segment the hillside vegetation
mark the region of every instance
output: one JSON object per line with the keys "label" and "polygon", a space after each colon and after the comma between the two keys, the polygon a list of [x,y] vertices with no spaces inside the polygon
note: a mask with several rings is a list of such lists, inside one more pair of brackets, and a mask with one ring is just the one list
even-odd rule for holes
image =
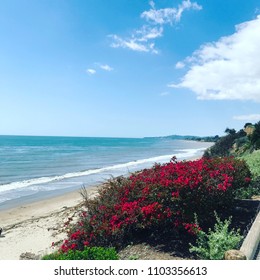
{"label": "hillside vegetation", "polygon": [[254,153],[243,155],[241,158],[245,160],[249,167],[251,172],[254,177],[260,177],[260,150],[257,150],[253,152]]}
{"label": "hillside vegetation", "polygon": [[211,147],[204,153],[204,157],[209,158],[215,157],[230,156],[244,156],[248,155],[248,159],[252,153],[260,149],[260,120],[257,124],[246,123],[244,128],[238,131],[234,129],[227,128],[225,131],[226,135],[218,139],[215,144]]}

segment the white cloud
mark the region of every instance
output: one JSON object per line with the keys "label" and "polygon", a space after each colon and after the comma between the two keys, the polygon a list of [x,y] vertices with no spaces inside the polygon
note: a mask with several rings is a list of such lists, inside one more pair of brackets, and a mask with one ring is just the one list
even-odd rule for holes
{"label": "white cloud", "polygon": [[159,94],[161,95],[159,96],[167,96],[171,94],[168,92],[163,92]]}
{"label": "white cloud", "polygon": [[147,43],[147,40],[142,40],[142,38],[140,39],[134,37],[130,38],[123,39],[120,37],[116,35],[111,35],[110,38],[111,36],[114,40],[114,41],[111,45],[111,47],[116,48],[120,48],[118,47],[125,48],[135,51],[141,52],[145,52],[158,53],[158,52],[154,47],[154,43]]}
{"label": "white cloud", "polygon": [[100,68],[106,71],[110,71],[114,70],[112,67],[106,64],[102,65],[100,65]]}
{"label": "white cloud", "polygon": [[241,115],[235,116],[232,118],[236,120],[247,121],[259,121],[260,119],[260,114],[251,114],[249,115]]}
{"label": "white cloud", "polygon": [[107,64],[95,63],[94,64],[94,68],[89,68],[85,71],[90,75],[92,75],[97,74],[97,70],[101,69],[105,71],[109,71],[108,72],[115,70],[112,67]]}
{"label": "white cloud", "polygon": [[141,29],[138,30],[133,33],[132,37],[136,39],[138,41],[143,42],[147,42],[147,41],[161,37],[163,34],[163,29],[160,25],[160,27],[152,27],[147,25],[143,25]]}
{"label": "white cloud", "polygon": [[152,0],[149,2],[149,4],[153,9],[155,9],[155,2]]}
{"label": "white cloud", "polygon": [[92,75],[96,74],[96,70],[94,69],[89,68],[89,69],[86,70],[87,73],[91,75]]}
{"label": "white cloud", "polygon": [[260,15],[256,19],[237,25],[235,33],[229,36],[220,38],[217,42],[210,43],[203,45],[183,62],[189,63],[190,67],[182,79],[180,83],[170,85],[171,87],[184,88],[188,88],[197,94],[198,99],[229,100],[250,100],[260,102],[260,58],[259,54],[260,44]]}
{"label": "white cloud", "polygon": [[147,11],[145,11],[139,16],[147,22],[139,29],[133,31],[129,37],[123,38],[119,36],[114,34],[108,36],[114,40],[110,46],[114,48],[126,48],[134,51],[143,52],[149,52],[157,54],[160,52],[155,48],[155,39],[162,37],[164,32],[163,25],[167,24],[171,24],[179,22],[184,11],[192,9],[199,10],[203,8],[195,2],[191,2],[190,0],[185,0],[176,8],[172,8],[156,9],[154,0],[149,2],[151,8]]}
{"label": "white cloud", "polygon": [[155,4],[152,0],[150,3],[151,8],[149,11],[145,11],[141,14],[141,18],[145,18],[148,21],[150,21],[155,24],[172,24],[175,22],[179,22],[181,18],[183,12],[186,10],[192,9],[197,10],[201,10],[202,6],[198,5],[196,2],[192,2],[189,0],[185,1],[181,1],[183,2],[177,7],[179,8],[168,8],[160,9],[156,10],[155,5]]}
{"label": "white cloud", "polygon": [[163,28],[161,27],[152,27],[145,25],[142,28],[133,32],[130,38],[128,38],[124,39],[116,35],[110,35],[114,40],[114,41],[111,45],[112,47],[117,48],[121,47],[130,49],[134,51],[143,52],[148,52],[155,53],[157,54],[158,52],[155,48],[153,42],[149,41],[152,40],[162,36],[163,32]]}
{"label": "white cloud", "polygon": [[148,52],[149,50],[145,45],[138,43],[137,44],[135,39],[123,39],[120,37],[116,35],[110,35],[114,40],[114,41],[111,45],[111,47],[116,48],[122,47],[123,48],[127,48],[136,51],[144,52]]}
{"label": "white cloud", "polygon": [[176,63],[175,68],[177,69],[181,69],[185,67],[185,63],[180,61]]}

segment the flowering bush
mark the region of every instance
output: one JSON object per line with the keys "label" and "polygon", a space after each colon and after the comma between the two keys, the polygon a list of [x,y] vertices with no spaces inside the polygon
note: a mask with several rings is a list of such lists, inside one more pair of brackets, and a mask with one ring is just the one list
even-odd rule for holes
{"label": "flowering bush", "polygon": [[123,243],[141,235],[160,234],[158,235],[187,233],[196,234],[200,229],[194,219],[194,212],[198,217],[201,224],[212,220],[214,211],[222,211],[231,207],[234,199],[234,193],[237,188],[247,188],[250,181],[250,172],[246,165],[243,161],[231,158],[198,159],[200,160],[177,162],[174,157],[169,163],[161,165],[156,163],[151,169],[146,169],[127,178],[120,177],[110,181],[108,185],[99,191],[99,195],[93,200],[86,199],[87,212],[82,212],[79,223],[69,232],[68,239],[64,241],[61,249],[65,252],[72,249],[83,250],[85,246],[107,246],[120,247]]}

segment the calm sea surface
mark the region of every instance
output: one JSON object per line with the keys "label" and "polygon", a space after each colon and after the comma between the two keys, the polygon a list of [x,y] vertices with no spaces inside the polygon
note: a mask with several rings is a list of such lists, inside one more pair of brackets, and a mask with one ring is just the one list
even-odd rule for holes
{"label": "calm sea surface", "polygon": [[51,137],[15,136],[0,136],[0,209],[8,208],[15,204],[42,198],[49,197],[69,191],[81,188],[83,185],[87,187],[101,183],[112,176],[124,175],[128,173],[152,166],[155,162],[162,163],[169,161],[174,154],[180,160],[195,156],[201,156],[203,151],[212,144],[189,141],[175,140],[164,138],[117,138]]}

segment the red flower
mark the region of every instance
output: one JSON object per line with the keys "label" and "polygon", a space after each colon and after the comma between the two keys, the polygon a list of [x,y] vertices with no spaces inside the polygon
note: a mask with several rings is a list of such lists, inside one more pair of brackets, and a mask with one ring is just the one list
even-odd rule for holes
{"label": "red flower", "polygon": [[202,159],[193,161],[189,161],[177,162],[174,157],[171,162],[162,165],[156,164],[152,168],[144,170],[131,176],[126,179],[121,179],[112,184],[108,188],[103,190],[93,204],[89,205],[88,213],[82,212],[80,220],[75,226],[75,231],[70,234],[68,240],[65,240],[61,248],[64,252],[72,249],[83,248],[83,246],[92,246],[117,244],[123,238],[127,239],[129,233],[132,234],[140,230],[161,230],[163,235],[164,231],[173,230],[177,231],[181,229],[191,234],[196,234],[200,229],[194,222],[194,213],[196,213],[200,219],[206,222],[211,218],[213,211],[223,207],[227,207],[231,205],[235,188],[247,187],[250,181],[250,172],[241,161],[233,158]]}
{"label": "red flower", "polygon": [[197,234],[201,229],[197,224],[184,223],[184,227],[187,231],[189,233],[193,235],[193,234]]}
{"label": "red flower", "polygon": [[141,208],[141,212],[146,216],[154,214],[155,212],[159,207],[159,206],[158,202],[154,202],[154,203],[148,205]]}
{"label": "red flower", "polygon": [[179,191],[175,191],[173,192],[172,193],[172,197],[174,198],[178,198],[179,196]]}

